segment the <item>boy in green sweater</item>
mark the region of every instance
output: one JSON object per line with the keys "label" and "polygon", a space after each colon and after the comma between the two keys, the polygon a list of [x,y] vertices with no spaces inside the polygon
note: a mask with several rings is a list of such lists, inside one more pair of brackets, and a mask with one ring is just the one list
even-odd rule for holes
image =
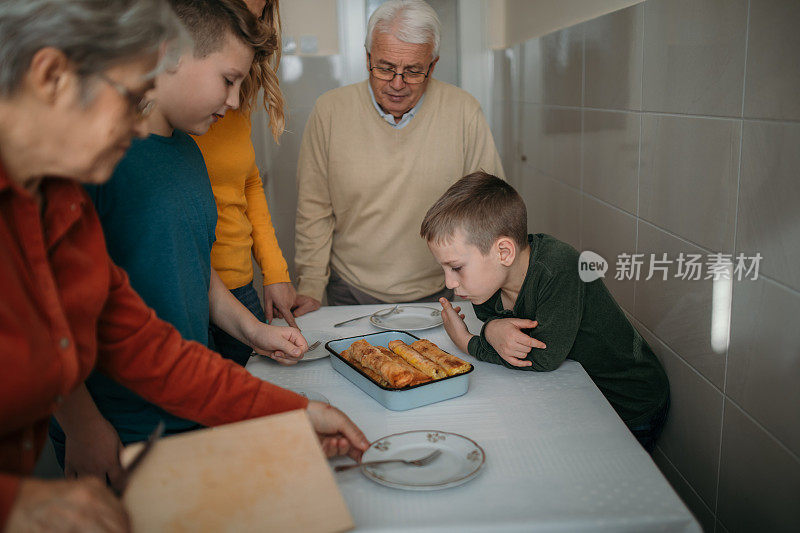
{"label": "boy in green sweater", "polygon": [[642,445],[651,452],[666,420],[669,404],[669,384],[663,368],[648,345],[630,323],[600,279],[585,284],[579,277],[578,252],[570,246],[546,234],[527,234],[527,213],[523,200],[512,187],[500,179],[484,172],[476,172],[458,180],[428,211],[421,225],[421,235],[444,270],[446,286],[472,303],[477,317],[485,323],[479,336],[469,332],[458,307],[453,307],[447,299],[441,299],[445,329],[457,347],[478,359],[520,370],[553,371],[567,358],[578,361]]}

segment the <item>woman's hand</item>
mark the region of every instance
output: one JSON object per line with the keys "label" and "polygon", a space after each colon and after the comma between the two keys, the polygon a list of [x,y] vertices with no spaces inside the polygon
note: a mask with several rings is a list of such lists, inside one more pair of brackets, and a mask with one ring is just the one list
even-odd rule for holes
{"label": "woman's hand", "polygon": [[294,286],[289,282],[281,282],[263,286],[263,300],[267,323],[271,323],[273,318],[283,318],[291,327],[297,327],[292,311],[297,297]]}
{"label": "woman's hand", "polygon": [[100,416],[86,419],[79,431],[74,430],[66,436],[65,445],[65,477],[70,478],[95,477],[104,483],[107,481],[116,491],[122,491],[125,485],[126,477],[120,463],[120,453],[123,447],[115,428],[104,417]]}
{"label": "woman's hand", "polygon": [[290,326],[297,327],[294,318],[316,310],[320,308],[321,304],[318,300],[308,296],[296,293],[294,286],[290,283],[276,283],[264,286],[263,296],[265,311],[268,323],[270,323],[274,317],[285,319]]}
{"label": "woman's hand", "polygon": [[357,461],[370,444],[361,430],[342,412],[336,408],[322,402],[310,401],[306,410],[311,423],[319,438],[324,452],[327,457],[346,455]]}
{"label": "woman's hand", "polygon": [[61,480],[49,481],[26,478],[21,481],[19,491],[6,524],[6,532],[11,533],[23,532],[30,533],[52,533],[68,532],[107,533],[130,532],[129,518],[122,504],[99,479],[91,478],[65,481]]}

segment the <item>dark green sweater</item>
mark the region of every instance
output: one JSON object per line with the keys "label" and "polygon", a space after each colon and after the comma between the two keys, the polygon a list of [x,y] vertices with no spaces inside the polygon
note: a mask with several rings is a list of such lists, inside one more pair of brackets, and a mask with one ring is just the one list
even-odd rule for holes
{"label": "dark green sweater", "polygon": [[538,328],[524,332],[546,344],[546,349],[532,349],[527,358],[534,364],[527,367],[515,367],[505,362],[486,339],[484,332],[470,340],[467,351],[479,360],[500,364],[517,370],[554,371],[567,358],[580,362],[588,374],[627,425],[633,427],[647,422],[664,404],[668,395],[669,384],[663,368],[648,345],[627,319],[600,279],[587,283],[581,281],[578,271],[578,252],[570,246],[546,234],[528,235],[530,258],[527,273],[513,310],[504,310],[499,289],[486,303],[474,306],[476,317],[485,322],[495,319],[511,317],[538,320]]}

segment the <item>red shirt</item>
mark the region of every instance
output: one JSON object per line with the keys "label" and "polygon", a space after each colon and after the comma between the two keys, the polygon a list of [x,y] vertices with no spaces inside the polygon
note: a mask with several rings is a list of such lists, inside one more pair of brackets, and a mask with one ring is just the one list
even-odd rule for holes
{"label": "red shirt", "polygon": [[306,407],[307,399],[251,376],[246,370],[195,342],[184,341],[173,327],[157,318],[130,286],[125,272],[113,264],[106,251],[102,230],[91,202],[80,185],[65,179],[46,179],[41,183],[43,213],[32,195],[8,179],[0,163],[0,531],[6,521],[15,498],[20,478],[31,473],[45,440],[49,419],[64,397],[82,383],[95,366],[115,380],[172,413],[211,426]]}

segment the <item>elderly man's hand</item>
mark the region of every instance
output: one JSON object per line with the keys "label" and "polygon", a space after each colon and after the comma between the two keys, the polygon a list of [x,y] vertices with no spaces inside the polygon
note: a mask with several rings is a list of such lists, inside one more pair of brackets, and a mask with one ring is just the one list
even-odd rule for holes
{"label": "elderly man's hand", "polygon": [[292,311],[295,317],[298,317],[310,312],[317,310],[321,307],[321,302],[309,296],[298,294],[296,297]]}
{"label": "elderly man's hand", "polygon": [[122,504],[100,480],[93,478],[66,481],[62,480],[50,481],[28,478],[22,480],[17,497],[6,524],[6,533],[56,533],[65,532],[108,533],[127,532],[131,530],[128,516]]}
{"label": "elderly man's hand", "polygon": [[309,403],[306,411],[314,429],[318,434],[323,450],[327,457],[347,455],[357,461],[370,444],[358,427],[342,412],[334,407],[320,402],[313,401]]}

